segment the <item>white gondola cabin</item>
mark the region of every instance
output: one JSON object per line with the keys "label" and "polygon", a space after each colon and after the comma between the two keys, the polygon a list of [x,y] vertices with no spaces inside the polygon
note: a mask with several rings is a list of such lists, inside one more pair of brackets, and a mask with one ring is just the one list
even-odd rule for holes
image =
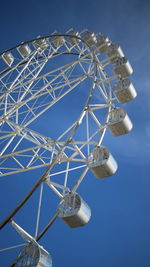
{"label": "white gondola cabin", "polygon": [[61,34],[57,32],[52,33],[57,36],[53,36],[52,39],[52,41],[56,47],[59,47],[63,45],[65,41],[63,36],[61,36]]}
{"label": "white gondola cabin", "polygon": [[[79,36],[79,32],[76,31],[72,29],[68,31],[67,34],[71,35],[67,37],[68,40],[72,46],[73,46],[79,43],[80,41],[80,39],[76,38],[75,37],[80,37]],[[74,38],[73,36],[74,36],[75,36]]]}
{"label": "white gondola cabin", "polygon": [[9,267],[52,267],[52,259],[50,254],[44,249],[40,246],[33,243],[27,243],[20,253],[17,258]]}
{"label": "white gondola cabin", "polygon": [[137,93],[133,85],[128,78],[126,78],[121,80],[120,80],[116,82],[113,88],[114,94],[116,97],[118,101],[118,102],[122,104],[130,101],[134,99],[137,95]]}
{"label": "white gondola cabin", "polygon": [[105,53],[108,48],[110,44],[109,38],[105,35],[98,34],[96,37],[97,38],[97,42],[96,45],[98,49],[101,53]]}
{"label": "white gondola cabin", "polygon": [[14,58],[11,52],[4,52],[6,53],[2,54],[2,58],[7,65],[10,66],[11,66],[14,61]]}
{"label": "white gondola cabin", "polygon": [[82,39],[87,42],[88,45],[91,46],[95,45],[96,43],[96,37],[94,33],[93,32],[85,31],[83,35],[82,34]]}
{"label": "white gondola cabin", "polygon": [[116,172],[118,167],[117,163],[114,158],[106,147],[102,146],[98,147],[97,147],[89,154],[88,161],[88,166],[97,178],[104,178],[110,176],[111,176]]}
{"label": "white gondola cabin", "polygon": [[106,53],[107,57],[108,57],[110,62],[113,63],[117,60],[115,59],[119,57],[120,58],[124,57],[124,54],[121,48],[118,44],[110,44],[110,45],[107,50]]}
{"label": "white gondola cabin", "polygon": [[19,46],[17,50],[18,50],[18,51],[22,57],[26,57],[30,55],[31,51],[30,47],[28,46],[30,45],[24,44],[20,46]]}
{"label": "white gondola cabin", "polygon": [[41,50],[45,50],[48,46],[49,44],[47,39],[38,39],[33,42],[33,46],[36,48],[40,48]]}
{"label": "white gondola cabin", "polygon": [[34,237],[33,237],[22,228],[15,222],[11,219],[9,222],[23,239],[26,243],[25,247],[22,250],[19,254],[17,258],[9,267],[52,267],[52,258],[50,254],[42,247],[38,244]]}
{"label": "white gondola cabin", "polygon": [[59,205],[58,210],[58,215],[69,227],[73,228],[82,226],[86,224],[87,224],[90,219],[91,215],[91,211],[89,207],[85,201],[76,193],[69,193],[65,195]]}
{"label": "white gondola cabin", "polygon": [[113,68],[114,73],[120,76],[122,77],[120,78],[124,78],[132,74],[133,72],[133,70],[128,60],[125,57],[119,58],[120,57],[116,58]]}
{"label": "white gondola cabin", "polygon": [[131,131],[132,127],[133,127],[132,123],[125,110],[121,108],[114,108],[116,109],[112,109],[109,113],[109,116],[108,127],[111,132],[113,136],[118,136],[126,134],[130,131]]}

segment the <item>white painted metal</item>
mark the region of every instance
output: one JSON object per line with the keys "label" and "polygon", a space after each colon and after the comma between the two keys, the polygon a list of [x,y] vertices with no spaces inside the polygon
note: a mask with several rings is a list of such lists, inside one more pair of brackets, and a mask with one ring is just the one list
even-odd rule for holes
{"label": "white painted metal", "polygon": [[[69,38],[67,38],[71,45],[73,46],[79,43],[80,41],[80,39],[76,38],[75,37],[79,37],[80,37],[79,32],[74,30],[75,29],[70,29],[67,33],[67,34],[71,35],[67,37]],[[73,37],[71,36],[76,36],[74,37]]]}
{"label": "white painted metal", "polygon": [[11,219],[10,223],[18,233],[25,241],[26,242],[25,246],[19,254],[17,258],[10,266],[11,267],[15,267],[22,266],[26,267],[30,266],[35,267],[52,267],[52,258],[50,254],[44,248],[40,246],[34,238],[21,227],[14,221],[12,220]]}
{"label": "white painted metal", "polygon": [[64,41],[64,37],[57,32],[56,31],[52,34],[57,36],[52,37],[52,41],[56,47],[59,47],[63,45],[65,40]]}
{"label": "white painted metal", "polygon": [[126,134],[130,131],[131,131],[133,126],[131,121],[125,110],[121,108],[116,108],[114,109],[113,109],[109,112],[109,116],[108,127],[110,130],[112,134],[112,135],[117,136],[121,135]]}
{"label": "white painted metal", "polygon": [[132,74],[133,72],[133,70],[129,62],[125,57],[121,58],[117,57],[119,58],[116,58],[115,63],[113,67],[113,71],[122,78],[124,78]]}
{"label": "white painted metal", "polygon": [[20,266],[29,267],[52,267],[52,258],[50,254],[42,247],[38,245],[36,245],[32,243],[30,244],[26,244],[24,248],[21,251],[18,256],[15,260],[9,267],[16,267]]}
{"label": "white painted metal", "polygon": [[134,99],[137,95],[137,93],[133,85],[129,79],[127,78],[123,79],[122,79],[116,82],[113,88],[114,93],[118,101],[118,102],[122,104],[130,101]]}
{"label": "white painted metal", "polygon": [[38,39],[33,42],[33,45],[37,48],[41,48],[39,49],[44,50],[48,47],[48,43],[47,39],[45,39],[41,38],[43,39]]}
{"label": "white painted metal", "polygon": [[92,46],[96,44],[96,37],[94,33],[87,30],[84,32],[83,31],[82,37],[85,42],[90,46]]}
{"label": "white painted metal", "polygon": [[97,41],[96,45],[98,49],[101,53],[105,53],[107,50],[110,44],[109,38],[105,35],[99,34],[95,37],[97,38]]}
{"label": "white painted metal", "polygon": [[70,228],[78,227],[82,226],[88,223],[90,219],[91,215],[91,211],[89,207],[85,201],[76,193],[67,193],[63,198],[58,207],[58,215]]}
{"label": "white painted metal", "polygon": [[120,58],[124,57],[124,54],[120,46],[118,45],[120,44],[112,44],[114,43],[110,44],[110,45],[106,51],[106,54],[109,59],[111,63],[114,63],[118,57]]}
{"label": "white painted metal", "polygon": [[[90,218],[90,210],[88,206],[76,192],[90,168],[97,178],[101,178],[113,175],[117,169],[117,164],[108,149],[102,146],[104,136],[109,127],[113,135],[119,135],[127,132],[132,128],[128,115],[123,111],[119,112],[120,116],[116,118],[115,112],[122,109],[114,109],[116,98],[121,104],[136,96],[131,83],[125,81],[128,79],[121,79],[127,76],[132,72],[129,62],[123,56],[120,46],[112,43],[107,36],[100,34],[95,34],[86,30],[79,32],[72,29],[64,34],[56,32],[48,36],[40,37],[25,43],[19,45],[3,53],[1,57],[9,67],[0,73],[0,146],[1,150],[0,159],[0,176],[14,175],[39,168],[46,168],[46,174],[43,180],[58,197],[62,199],[60,206],[61,213],[63,209],[62,207],[70,198],[75,200],[76,206],[71,206],[68,211],[65,205],[65,216],[61,218],[71,227],[77,227],[86,224]],[[51,122],[52,117],[48,115],[47,131],[47,135],[41,134],[41,129],[35,131],[34,127],[44,113],[48,112],[52,107],[57,109],[60,103],[65,103],[62,109],[62,113],[72,102],[67,105],[65,101],[69,94],[73,96],[75,101],[77,96],[80,105],[80,96],[86,95],[82,108],[76,118],[72,121],[67,120],[78,110],[78,105],[65,116],[64,125],[67,125],[56,136],[50,133],[54,131],[54,122]],[[38,228],[40,220],[40,214],[42,194],[41,188],[36,226],[36,237],[38,234]],[[55,121],[57,130],[59,125],[62,124],[61,117],[56,113]],[[111,64],[113,62],[113,72]],[[119,81],[115,83],[118,77]]]}
{"label": "white painted metal", "polygon": [[36,238],[38,234],[39,223],[40,217],[41,206],[42,202],[43,188],[43,184],[42,182],[40,190],[40,194],[38,206],[37,218],[36,222],[35,237]]}
{"label": "white painted metal", "polygon": [[2,53],[2,57],[5,62],[8,66],[11,66],[14,61],[14,57],[11,52],[7,52],[3,54]]}
{"label": "white painted metal", "polygon": [[16,248],[21,247],[22,247],[26,244],[25,243],[21,243],[23,244],[20,244],[13,246],[1,249],[0,248],[0,252],[2,252]]}
{"label": "white painted metal", "polygon": [[26,57],[30,55],[31,51],[31,50],[28,44],[23,44],[19,47],[18,48],[18,52],[22,55],[20,56]]}
{"label": "white painted metal", "polygon": [[112,176],[117,170],[117,164],[115,160],[109,151],[106,147],[100,146],[101,147],[96,147],[90,154],[88,160],[88,166],[98,179],[99,178],[104,178],[110,176]]}

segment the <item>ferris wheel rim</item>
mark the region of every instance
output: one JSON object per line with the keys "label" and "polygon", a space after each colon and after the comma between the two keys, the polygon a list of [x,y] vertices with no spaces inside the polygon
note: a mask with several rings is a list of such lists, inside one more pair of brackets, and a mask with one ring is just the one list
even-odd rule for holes
{"label": "ferris wheel rim", "polygon": [[[70,37],[81,41],[89,52],[91,63],[93,67],[92,78],[92,82],[87,95],[86,99],[82,108],[80,114],[74,122],[71,128],[67,129],[69,133],[63,143],[61,137],[65,135],[64,132],[58,138],[58,144],[60,140],[60,144],[58,146],[58,152],[51,160],[42,172],[42,174],[38,180],[24,198],[0,225],[1,230],[6,224],[10,222],[11,218],[15,215],[41,184],[46,183],[62,200],[66,194],[71,193],[75,193],[83,179],[89,169],[88,160],[84,157],[84,153],[82,153],[82,148],[85,148],[85,142],[79,145],[75,143],[73,138],[84,118],[86,121],[87,138],[86,142],[87,150],[87,155],[89,155],[90,149],[90,144],[97,148],[100,148],[106,131],[108,127],[109,114],[111,110],[115,108],[113,101],[117,99],[112,97],[112,90],[110,81],[120,76],[115,76],[110,78],[105,71],[103,67],[107,66],[110,62],[104,59],[104,64],[101,64],[101,62],[98,58],[97,52],[82,38],[75,35],[67,34],[52,34],[49,35],[38,37],[28,41],[24,42],[4,51],[0,55],[1,56],[5,53],[15,50],[21,46],[37,41],[55,37],[63,37],[67,38]],[[63,186],[54,182],[50,180],[50,172],[57,163],[62,163],[63,161],[61,157],[67,147],[72,146],[73,147],[75,152],[72,152],[70,159],[76,159],[74,155],[77,153],[79,153],[82,160],[83,165],[70,169],[69,170],[69,165],[71,161],[64,161],[67,165],[60,172],[65,174],[65,178]],[[99,85],[99,90],[103,97],[106,101],[103,107],[98,106],[90,105],[90,100],[92,99],[94,92],[94,88]],[[67,185],[68,172],[73,169],[77,170],[77,168],[83,168],[82,172],[78,179],[76,180],[74,185],[71,190]],[[37,238],[37,241],[43,236],[49,227],[54,222],[58,215],[57,211],[48,224],[44,227],[42,231],[38,234],[38,222],[36,232],[35,238]],[[106,108],[107,110],[104,122],[102,126],[99,121],[95,115],[93,111],[102,108]],[[99,128],[93,134],[89,135],[88,118],[89,113]],[[98,71],[102,77],[102,88],[105,81],[107,82],[108,88],[108,96],[105,89],[105,87],[101,89],[101,84],[98,84],[97,81]],[[72,52],[68,53],[68,52],[61,53],[57,52],[53,55],[74,55],[79,57],[80,53],[76,54]],[[9,71],[11,71],[13,67],[9,66],[5,71],[0,73],[2,75]],[[93,141],[95,136],[98,134],[99,138],[97,141]],[[51,174],[52,179],[56,174],[59,174],[59,172],[55,172]],[[29,58],[25,61],[21,64],[25,64],[28,62]],[[56,188],[63,190],[62,193]],[[106,149],[103,146],[102,149]],[[104,152],[108,152],[107,150]]]}
{"label": "ferris wheel rim", "polygon": [[[35,40],[45,40],[45,38],[53,37],[56,36],[61,36],[65,37],[72,36],[70,37],[74,38],[78,39],[82,41],[83,40],[83,43],[87,46],[89,51],[90,51],[90,55],[92,56],[92,63],[94,66],[94,73],[92,77],[92,84],[89,90],[89,92],[86,99],[85,104],[84,104],[82,109],[80,113],[80,115],[74,122],[74,124],[72,132],[65,142],[64,143],[66,142],[66,144],[70,142],[70,140],[76,131],[78,127],[86,109],[87,109],[88,105],[89,102],[92,97],[93,94],[94,84],[96,80],[95,77],[96,77],[97,65],[97,61],[95,60],[95,56],[94,51],[91,50],[90,46],[81,38],[74,35],[64,34],[54,34],[50,35],[49,35],[36,38],[32,40],[28,41],[22,44],[27,44],[34,41]],[[7,50],[7,51],[11,51],[11,50],[15,49],[20,46],[20,44],[12,48]],[[17,173],[12,171],[10,174]],[[0,175],[2,176],[6,176],[4,172],[4,175]],[[2,55],[4,53],[3,51]],[[70,54],[72,54],[71,52]],[[59,53],[58,54],[59,56]]]}
{"label": "ferris wheel rim", "polygon": [[82,110],[78,119],[76,119],[74,123],[75,125],[69,136],[64,143],[58,154],[54,159],[52,163],[48,166],[39,179],[33,187],[27,194],[24,198],[17,206],[6,218],[0,225],[0,229],[2,229],[18,211],[21,208],[31,195],[44,180],[50,170],[57,160],[61,154],[66,145],[71,142],[72,137],[79,126],[80,123],[79,122],[83,116],[83,114],[88,106],[88,104],[93,94],[93,92],[95,80],[97,68],[96,61],[94,63],[95,57],[94,51],[91,50],[89,45],[81,38],[74,35],[64,34],[55,34],[53,35],[49,35],[36,38],[20,44],[13,47],[1,53],[0,56],[5,53],[13,50],[18,48],[20,45],[25,44],[31,43],[37,40],[42,40],[51,37],[56,37],[61,36],[66,37],[70,37],[78,39],[84,43],[88,48],[89,51],[90,49],[90,54],[91,54],[93,59],[95,72],[92,80],[92,84],[90,88],[89,93],[87,97],[83,108],[82,109]]}

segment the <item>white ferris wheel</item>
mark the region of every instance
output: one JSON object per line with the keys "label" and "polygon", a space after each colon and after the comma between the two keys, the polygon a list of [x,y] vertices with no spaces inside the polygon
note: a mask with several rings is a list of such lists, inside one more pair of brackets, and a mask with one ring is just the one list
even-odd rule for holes
{"label": "white ferris wheel", "polygon": [[[24,266],[43,264],[42,266],[53,266],[50,254],[39,245],[38,242],[58,216],[71,228],[85,225],[90,220],[91,214],[90,208],[77,191],[90,169],[97,178],[103,178],[113,175],[117,170],[117,163],[108,148],[102,144],[107,129],[114,136],[119,136],[128,133],[132,128],[132,123],[122,105],[136,97],[136,91],[128,77],[132,74],[132,68],[119,45],[110,41],[108,37],[100,33],[96,34],[87,30],[79,32],[72,29],[64,34],[55,32],[48,36],[40,37],[30,41],[22,43],[0,54],[0,176],[2,181],[8,175],[14,176],[20,173],[23,178],[23,173],[41,168],[43,171],[27,194],[8,215],[1,223],[0,228],[3,229],[5,225],[10,224],[16,229],[25,241],[25,246],[17,258],[10,266],[20,266],[24,260]],[[35,228],[35,236],[31,235],[15,222],[14,218],[38,187],[40,186],[39,203]],[[45,227],[39,233],[39,227],[42,195],[44,194],[43,185],[49,187],[60,199],[56,212]]]}

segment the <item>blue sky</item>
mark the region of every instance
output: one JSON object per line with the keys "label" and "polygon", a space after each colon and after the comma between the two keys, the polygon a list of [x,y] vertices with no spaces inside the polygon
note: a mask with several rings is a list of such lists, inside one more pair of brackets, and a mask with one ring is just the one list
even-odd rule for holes
{"label": "blue sky", "polygon": [[[106,136],[106,143],[117,160],[119,167],[118,171],[113,177],[98,181],[90,172],[83,182],[79,191],[92,209],[92,219],[85,227],[71,230],[58,219],[56,222],[40,242],[53,256],[54,267],[64,266],[69,267],[80,266],[107,267],[150,267],[150,212],[149,208],[150,198],[149,190],[150,186],[150,180],[149,176],[150,168],[149,160],[150,156],[150,125],[149,118],[150,108],[149,93],[150,79],[149,73],[150,51],[150,4],[145,0],[114,0],[110,1],[90,0],[61,0],[52,1],[48,0],[12,1],[5,0],[1,5],[1,14],[0,18],[1,32],[0,52],[17,44],[34,38],[39,35],[49,35],[56,29],[60,32],[65,32],[72,27],[80,31],[86,28],[95,32],[101,32],[109,36],[112,41],[119,43],[129,59],[134,71],[131,79],[138,93],[138,97],[132,102],[124,106],[130,115],[134,125],[133,131],[124,137],[110,139]],[[0,214],[6,216],[16,202],[21,199],[35,181],[38,173],[28,173],[23,180],[23,174],[1,179]],[[18,238],[18,242],[21,242],[14,230],[9,226],[0,232],[0,247],[6,247],[8,243],[12,246],[14,240]],[[55,197],[48,189],[43,205],[45,205],[42,221],[46,223],[49,218],[49,212],[55,211]],[[30,221],[35,220],[34,209],[27,224],[28,211],[28,203],[17,218],[19,222],[26,230],[30,232]],[[0,254],[0,267],[8,266],[17,253],[14,249],[12,252]],[[36,193],[32,200],[32,204],[36,206]],[[4,218],[0,215],[1,220]]]}

